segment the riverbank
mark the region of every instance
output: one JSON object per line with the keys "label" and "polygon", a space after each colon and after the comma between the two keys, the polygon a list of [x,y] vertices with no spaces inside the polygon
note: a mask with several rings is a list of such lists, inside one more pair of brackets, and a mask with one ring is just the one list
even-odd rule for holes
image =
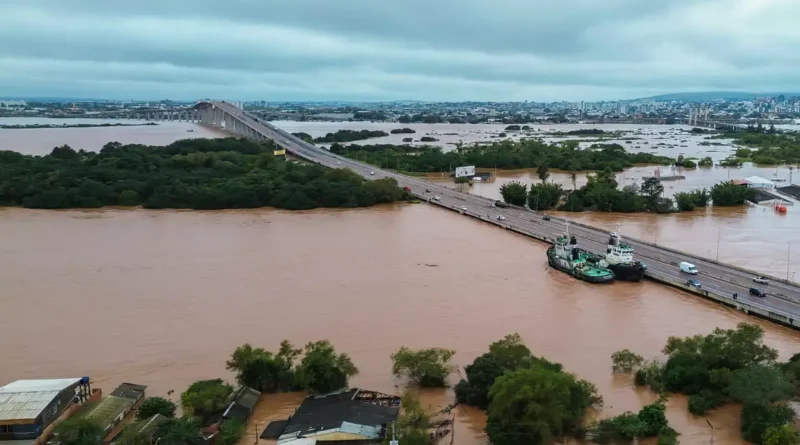
{"label": "riverbank", "polygon": [[162,147],[131,145],[110,142],[98,153],[75,150],[65,145],[54,148],[48,156],[40,157],[27,156],[11,151],[0,151],[0,205],[47,209],[96,208],[107,206],[142,206],[153,209],[168,208],[211,209],[272,207],[295,210],[304,210],[321,207],[363,207],[410,198],[394,179],[367,180],[350,171],[288,161],[282,156],[274,156],[277,146],[273,141],[258,143],[244,139],[227,138],[223,139],[187,139]]}

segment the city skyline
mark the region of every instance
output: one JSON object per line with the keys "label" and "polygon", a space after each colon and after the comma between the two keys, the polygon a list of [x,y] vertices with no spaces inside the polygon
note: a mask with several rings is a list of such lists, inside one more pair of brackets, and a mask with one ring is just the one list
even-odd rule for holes
{"label": "city skyline", "polygon": [[800,11],[800,5],[790,0],[679,0],[667,2],[565,0],[556,5],[542,1],[507,0],[503,2],[442,0],[435,2],[378,3],[364,0],[306,0],[267,2],[231,1],[223,6],[207,0],[158,2],[151,0],[113,4],[96,0],[8,0],[0,17],[0,38],[13,44],[0,47],[0,97],[61,97],[121,99],[171,98],[181,100],[212,96],[233,100],[310,101],[387,101],[400,100],[449,101],[601,101],[627,100],[673,93],[717,91],[800,91],[795,75],[800,65],[792,55],[800,40],[792,20]]}

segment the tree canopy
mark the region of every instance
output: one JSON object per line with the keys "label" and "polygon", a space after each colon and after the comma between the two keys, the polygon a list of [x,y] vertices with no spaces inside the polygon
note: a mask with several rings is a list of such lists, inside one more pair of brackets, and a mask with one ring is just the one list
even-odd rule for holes
{"label": "tree canopy", "polygon": [[233,392],[233,388],[221,379],[213,379],[209,380],[202,380],[192,383],[187,390],[181,394],[181,402],[184,412],[197,417],[204,422],[223,409],[228,396]]}
{"label": "tree canopy", "polygon": [[480,407],[485,410],[489,404],[489,390],[497,378],[507,372],[537,364],[558,371],[562,370],[561,365],[549,362],[545,359],[535,357],[523,342],[519,334],[515,333],[507,336],[502,339],[491,344],[488,352],[476,358],[473,363],[465,367],[466,378],[459,381],[455,388],[456,397],[459,402]]}
{"label": "tree canopy", "polygon": [[500,192],[504,202],[519,206],[525,206],[526,204],[528,195],[527,186],[517,181],[512,181],[502,185],[500,188]]}
{"label": "tree canopy", "polygon": [[[741,323],[734,329],[716,329],[709,334],[680,338],[670,336],[662,352],[668,356],[666,363],[638,361],[628,368],[636,369],[636,385],[650,385],[656,391],[663,390],[688,394],[688,410],[698,416],[729,401],[735,401],[743,404],[741,429],[746,440],[760,444],[765,430],[772,426],[781,426],[793,419],[793,411],[782,402],[790,399],[799,391],[793,360],[800,359],[800,356],[795,356],[787,363],[777,363],[778,352],[763,343],[763,329],[756,325]],[[619,361],[625,351],[616,352],[612,357],[616,367]]]}
{"label": "tree canopy", "polygon": [[67,419],[57,426],[54,431],[58,441],[62,445],[100,445],[105,435],[104,427],[93,420],[85,417]]}
{"label": "tree canopy", "polygon": [[136,419],[140,421],[147,419],[156,414],[160,414],[168,418],[171,418],[175,416],[175,412],[177,407],[175,403],[162,397],[149,397],[143,401],[136,413]]}
{"label": "tree canopy", "polygon": [[676,160],[648,153],[629,153],[620,144],[608,144],[596,145],[590,148],[580,149],[576,143],[546,143],[539,139],[528,139],[521,141],[505,141],[488,144],[463,145],[459,150],[445,152],[439,147],[426,146],[416,147],[404,145],[353,145],[345,146],[338,144],[331,145],[331,150],[335,153],[355,159],[361,159],[384,168],[393,168],[397,165],[405,165],[404,170],[418,172],[431,172],[450,171],[452,167],[463,165],[474,165],[480,168],[500,168],[505,169],[538,168],[544,173],[550,168],[572,171],[603,170],[607,168],[613,171],[620,171],[638,164],[651,164],[672,165]]}
{"label": "tree canopy", "polygon": [[407,375],[409,379],[423,387],[443,387],[447,385],[446,380],[450,373],[455,370],[455,366],[449,364],[450,359],[455,355],[455,351],[441,348],[432,348],[417,350],[412,350],[404,346],[391,355],[392,364],[392,371],[396,376]]}
{"label": "tree canopy", "polygon": [[332,344],[326,340],[306,344],[304,350],[305,354],[296,369],[296,381],[299,387],[317,393],[326,393],[346,387],[350,378],[358,374],[358,370],[346,353],[336,353]]}
{"label": "tree canopy", "polygon": [[226,363],[226,369],[235,371],[237,382],[241,385],[247,386],[262,392],[288,391],[296,388],[294,371],[293,367],[295,359],[303,351],[295,348],[285,339],[281,343],[279,351],[275,354],[262,348],[253,348],[250,344],[245,344],[236,348],[231,357]]}
{"label": "tree canopy", "polygon": [[256,142],[245,139],[225,138],[181,140],[167,146],[124,145],[116,142],[106,144],[99,153],[76,151],[67,146],[57,147],[47,156],[28,156],[9,151],[0,151],[0,205],[50,209],[67,208],[89,208],[116,205],[142,205],[147,208],[180,208],[203,209],[246,208],[269,206],[293,210],[321,207],[360,207],[403,199],[405,194],[390,177],[369,182],[351,171],[287,161],[273,156],[274,142]]}
{"label": "tree canopy", "polygon": [[556,438],[576,430],[590,405],[600,401],[595,388],[591,383],[577,379],[574,375],[542,366],[538,364],[508,372],[497,378],[489,393],[490,400],[486,432],[493,445],[538,445],[549,444]]}

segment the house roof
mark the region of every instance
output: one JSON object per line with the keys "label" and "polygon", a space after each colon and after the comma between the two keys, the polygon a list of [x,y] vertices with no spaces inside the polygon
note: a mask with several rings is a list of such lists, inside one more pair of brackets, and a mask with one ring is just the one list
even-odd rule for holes
{"label": "house roof", "polygon": [[283,430],[279,439],[280,444],[299,438],[318,435],[322,432],[346,432],[363,435],[372,438],[380,438],[383,426],[398,418],[400,397],[353,389],[323,395],[307,397],[289,420]]}
{"label": "house roof", "polygon": [[768,179],[762,177],[756,176],[751,176],[744,179],[749,183],[766,184],[772,184],[773,182]]}
{"label": "house roof", "polygon": [[261,394],[259,391],[245,386],[239,389],[233,396],[233,400],[223,414],[223,418],[243,421],[249,417],[258,401]]}
{"label": "house roof", "polygon": [[0,388],[0,423],[33,422],[47,406],[64,390],[78,384],[82,378],[66,378],[61,379],[19,380],[11,383]]}

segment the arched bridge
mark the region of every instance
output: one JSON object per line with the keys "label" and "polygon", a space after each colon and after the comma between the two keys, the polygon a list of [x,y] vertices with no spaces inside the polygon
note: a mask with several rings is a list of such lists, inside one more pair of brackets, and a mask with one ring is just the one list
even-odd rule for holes
{"label": "arched bridge", "polygon": [[[494,200],[457,191],[448,187],[354,161],[308,143],[273,125],[249,114],[233,104],[221,101],[198,102],[195,107],[202,123],[222,128],[233,134],[259,141],[272,140],[292,154],[308,161],[332,168],[347,168],[368,179],[392,178],[422,200],[543,241],[551,242],[564,231],[566,221],[555,217],[545,220],[536,212],[521,207],[501,208],[494,206]],[[690,291],[749,313],[753,313],[795,327],[800,327],[800,286],[788,280],[773,278],[768,290],[769,296],[765,298],[751,297],[748,292],[755,272],[670,249],[640,240],[626,239],[627,243],[633,246],[638,257],[648,265],[646,275],[651,279]],[[605,252],[608,231],[570,221],[569,229],[582,245],[595,252]],[[693,277],[702,282],[702,289],[688,287],[686,277],[680,273],[678,263],[688,261],[694,264],[701,273]]]}

